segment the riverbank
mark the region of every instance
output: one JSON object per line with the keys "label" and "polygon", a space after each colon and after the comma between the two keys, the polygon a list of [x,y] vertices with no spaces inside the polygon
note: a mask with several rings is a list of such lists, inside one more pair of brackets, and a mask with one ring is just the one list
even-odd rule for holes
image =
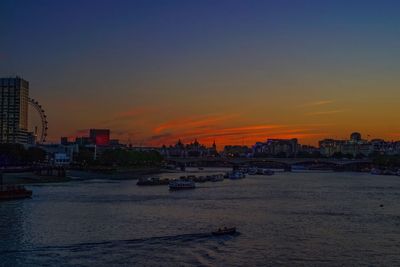
{"label": "riverbank", "polygon": [[112,171],[105,171],[79,170],[67,170],[65,177],[36,175],[35,173],[31,172],[27,172],[3,173],[3,184],[15,185],[22,184],[52,183],[67,182],[75,180],[105,179],[118,180],[133,180],[148,175],[152,175],[167,172],[169,171],[158,167],[138,167],[136,168],[124,168],[116,169]]}
{"label": "riverbank", "polygon": [[143,176],[157,174],[158,174],[166,171],[158,167],[138,167],[134,168],[121,168],[110,171],[109,170],[105,171],[77,170],[71,170],[67,171],[67,176],[71,177],[71,179],[77,180],[96,179],[101,179],[122,180],[126,180],[137,179]]}
{"label": "riverbank", "polygon": [[66,177],[50,176],[43,176],[37,175],[32,172],[25,172],[21,173],[4,173],[3,176],[3,184],[6,185],[10,185],[29,184],[46,183],[50,183],[67,182],[71,180],[71,178],[67,176]]}

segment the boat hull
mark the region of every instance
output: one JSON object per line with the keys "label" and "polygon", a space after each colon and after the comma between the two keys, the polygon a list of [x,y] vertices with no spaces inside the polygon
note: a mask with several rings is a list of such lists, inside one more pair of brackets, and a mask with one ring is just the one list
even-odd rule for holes
{"label": "boat hull", "polygon": [[186,190],[195,189],[195,187],[169,187],[169,190],[174,191]]}
{"label": "boat hull", "polygon": [[174,180],[169,183],[169,189],[174,191],[181,190],[195,189],[195,182],[191,180]]}
{"label": "boat hull", "polygon": [[32,191],[28,190],[25,192],[18,193],[0,192],[0,201],[11,200],[18,199],[31,198],[32,194]]}
{"label": "boat hull", "polygon": [[228,235],[232,235],[236,233],[236,228],[227,228],[229,229],[225,229],[212,232],[212,235],[217,236]]}

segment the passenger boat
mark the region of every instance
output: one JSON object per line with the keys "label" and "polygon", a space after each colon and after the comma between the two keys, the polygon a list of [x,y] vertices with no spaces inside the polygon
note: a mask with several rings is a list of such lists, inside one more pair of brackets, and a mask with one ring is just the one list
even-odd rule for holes
{"label": "passenger boat", "polygon": [[292,165],[291,167],[291,171],[294,172],[298,171],[300,172],[304,171],[308,171],[308,168],[306,166],[302,165]]}
{"label": "passenger boat", "polygon": [[25,198],[29,198],[32,196],[32,192],[31,190],[27,190],[25,187],[20,185],[16,186],[12,185],[7,185],[9,186],[0,186],[0,201],[3,200],[21,199]]}
{"label": "passenger boat", "polygon": [[157,177],[153,177],[151,178],[140,178],[137,183],[137,185],[142,186],[162,185],[166,185],[169,184],[169,179],[161,179]]}
{"label": "passenger boat", "polygon": [[251,168],[248,170],[248,174],[251,175],[256,175],[258,171],[258,169],[256,168]]}
{"label": "passenger boat", "polygon": [[381,173],[384,175],[397,175],[397,172],[390,170],[386,169],[388,170],[385,170]]}
{"label": "passenger boat", "polygon": [[214,231],[213,230],[212,235],[218,236],[225,235],[231,235],[236,233],[236,227],[228,228],[224,227],[224,228],[221,229],[221,228],[216,231]]}
{"label": "passenger boat", "polygon": [[275,172],[273,170],[260,168],[251,168],[248,173],[250,174],[248,175],[273,175]]}
{"label": "passenger boat", "polygon": [[224,176],[221,174],[215,174],[217,175],[212,175],[210,181],[215,182],[222,181],[224,180]]}
{"label": "passenger boat", "polygon": [[235,180],[236,179],[241,179],[245,178],[245,174],[243,172],[237,171],[231,171],[233,172],[228,172],[226,175],[227,178]]}
{"label": "passenger boat", "polygon": [[263,171],[263,175],[269,175],[267,176],[274,175],[275,172],[272,170],[268,169],[264,169]]}
{"label": "passenger boat", "polygon": [[192,180],[186,179],[181,179],[177,180],[173,180],[169,182],[169,189],[172,190],[178,190],[193,189],[196,187],[195,184],[196,183]]}
{"label": "passenger boat", "polygon": [[371,170],[371,174],[376,175],[381,175],[382,173],[382,171],[381,170],[376,168],[372,168]]}
{"label": "passenger boat", "polygon": [[209,180],[208,179],[208,178],[204,176],[196,176],[192,178],[189,178],[195,182],[199,183],[203,183]]}

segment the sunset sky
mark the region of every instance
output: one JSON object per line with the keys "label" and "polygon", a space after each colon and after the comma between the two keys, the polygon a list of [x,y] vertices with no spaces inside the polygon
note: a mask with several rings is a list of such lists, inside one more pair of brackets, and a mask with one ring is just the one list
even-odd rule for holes
{"label": "sunset sky", "polygon": [[174,143],[178,139],[188,142],[195,138],[209,145],[215,140],[220,147],[226,144],[250,144],[270,138],[299,138],[300,142],[314,145],[322,138],[347,138],[352,131],[360,131],[365,138],[382,137],[389,140],[400,138],[400,1],[361,1],[223,0],[131,0],[71,0],[67,1],[35,0],[1,0],[0,5],[0,76],[19,75],[30,82],[30,96],[38,100],[44,106],[48,116],[50,141],[57,142],[60,136],[75,136],[85,134],[88,128],[111,128],[113,138],[139,145],[158,145]]}

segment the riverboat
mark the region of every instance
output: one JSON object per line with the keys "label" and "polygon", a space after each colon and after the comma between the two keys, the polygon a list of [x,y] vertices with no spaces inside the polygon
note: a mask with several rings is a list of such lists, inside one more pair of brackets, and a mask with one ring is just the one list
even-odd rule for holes
{"label": "riverboat", "polygon": [[16,185],[8,185],[6,186],[0,186],[0,201],[3,200],[9,200],[18,199],[29,198],[32,196],[32,192],[31,190],[27,190],[24,186],[20,185],[14,186]]}
{"label": "riverboat", "polygon": [[211,182],[215,182],[222,181],[224,180],[224,176],[221,174],[215,174],[217,175],[212,175],[210,179]]}
{"label": "riverboat", "polygon": [[227,178],[234,180],[238,179],[242,179],[245,178],[245,174],[243,172],[237,171],[231,171],[233,172],[228,172],[226,175]]}
{"label": "riverboat", "polygon": [[195,189],[195,183],[193,180],[187,179],[180,179],[178,180],[173,180],[169,182],[169,189],[172,190],[180,190],[191,189]]}
{"label": "riverboat", "polygon": [[213,230],[212,235],[218,236],[225,235],[231,235],[236,233],[236,227],[228,228],[224,227],[224,228],[221,229],[221,228],[216,231],[214,231]]}
{"label": "riverboat", "polygon": [[376,168],[372,168],[370,173],[374,175],[381,175],[382,173],[382,171],[381,170]]}
{"label": "riverboat", "polygon": [[261,169],[260,172],[261,175],[273,175],[276,173],[272,170],[268,169]]}
{"label": "riverboat", "polygon": [[157,177],[154,177],[150,178],[140,178],[137,183],[137,185],[142,186],[146,186],[163,185],[168,185],[169,183],[169,179],[161,179]]}

